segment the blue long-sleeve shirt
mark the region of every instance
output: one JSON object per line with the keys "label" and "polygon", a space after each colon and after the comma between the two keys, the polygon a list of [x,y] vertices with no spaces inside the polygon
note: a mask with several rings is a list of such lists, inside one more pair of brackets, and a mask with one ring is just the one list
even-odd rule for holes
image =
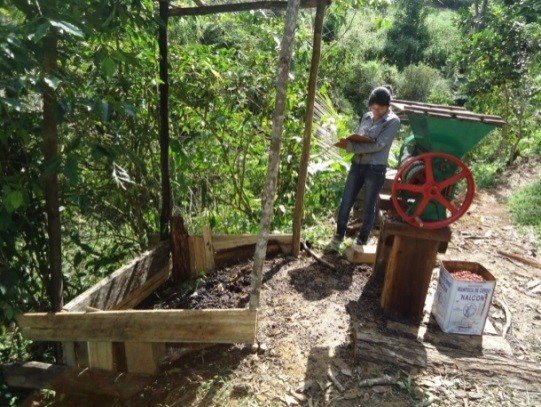
{"label": "blue long-sleeve shirt", "polygon": [[353,159],[357,164],[387,165],[388,158],[393,140],[399,130],[401,123],[397,115],[389,108],[388,112],[379,119],[374,121],[372,112],[365,113],[356,132],[355,133],[368,136],[376,141],[373,143],[365,143],[348,141],[346,151],[355,153]]}

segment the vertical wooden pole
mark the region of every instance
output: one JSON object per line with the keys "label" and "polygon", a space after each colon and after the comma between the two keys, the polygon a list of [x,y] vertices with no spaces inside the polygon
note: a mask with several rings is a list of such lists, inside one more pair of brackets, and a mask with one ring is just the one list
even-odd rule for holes
{"label": "vertical wooden pole", "polygon": [[189,242],[189,237],[184,225],[182,217],[171,217],[171,244],[172,266],[172,278],[175,284],[179,284],[183,281],[189,278],[191,274],[190,269],[190,252],[191,250]]}
{"label": "vertical wooden pole", "polygon": [[[53,313],[61,310],[63,305],[63,287],[61,245],[61,232],[60,209],[57,172],[53,171],[43,176],[45,191],[45,201],[47,217],[48,251],[49,268],[45,279]],[[57,159],[58,155],[58,131],[56,115],[57,111],[57,104],[55,92],[48,84],[43,83],[44,88],[43,95],[43,116],[42,133],[43,139],[42,148],[45,166]],[[43,61],[45,75],[56,75],[57,67],[57,47],[58,41],[56,31],[52,28],[44,40]]]}
{"label": "vertical wooden pole", "polygon": [[168,70],[168,46],[167,33],[169,4],[169,0],[161,0],[159,4],[160,22],[158,39],[160,56],[159,65],[160,82],[159,86],[160,100],[160,152],[161,174],[162,200],[162,206],[160,218],[160,236],[163,241],[169,237],[168,226],[172,211],[172,202],[169,172],[169,114],[168,97],[169,93]]}
{"label": "vertical wooden pole", "polygon": [[260,288],[261,290],[263,264],[266,257],[267,244],[270,226],[272,219],[279,165],[279,157],[284,118],[289,71],[289,66],[292,53],[292,47],[295,37],[295,30],[300,0],[289,0],[287,6],[285,28],[280,48],[276,92],[276,100],[272,126],[266,187],[264,192],[262,216],[260,223],[260,229],[255,249],[253,270],[251,280],[250,309],[257,309],[259,306]]}
{"label": "vertical wooden pole", "polygon": [[205,266],[205,270],[209,271],[214,269],[215,267],[214,250],[212,240],[212,231],[210,226],[207,225],[202,228],[202,234],[204,246]]}
{"label": "vertical wooden pole", "polygon": [[315,98],[318,71],[321,52],[321,41],[325,11],[327,0],[318,0],[317,5],[314,27],[313,48],[310,75],[308,84],[307,109],[305,120],[305,126],[303,140],[303,146],[299,171],[293,223],[292,254],[297,258],[300,248],[301,225],[303,216],[304,198],[306,184],[308,161],[309,161]]}

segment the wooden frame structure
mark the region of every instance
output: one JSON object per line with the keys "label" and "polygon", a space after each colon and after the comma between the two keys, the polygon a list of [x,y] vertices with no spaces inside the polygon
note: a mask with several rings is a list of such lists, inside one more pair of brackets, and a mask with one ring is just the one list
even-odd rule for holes
{"label": "wooden frame structure", "polygon": [[[32,313],[19,315],[18,322],[23,334],[30,340],[62,341],[64,361],[70,367],[86,367],[135,373],[155,373],[165,353],[166,344],[171,342],[208,343],[254,343],[256,333],[259,290],[256,282],[257,300],[253,308],[253,285],[249,309],[163,310],[132,310],[173,274],[175,281],[179,282],[191,277],[200,270],[211,270],[217,265],[250,257],[256,252],[256,263],[258,254],[281,251],[298,255],[300,243],[300,224],[309,153],[314,101],[324,13],[328,0],[261,1],[186,8],[170,6],[170,0],[159,0],[160,27],[158,32],[159,60],[160,125],[159,129],[162,206],[160,216],[160,244],[134,261],[118,270],[64,306],[61,313]],[[182,221],[172,217],[172,201],[169,174],[169,88],[167,31],[169,18],[261,9],[287,9],[285,40],[289,29],[288,47],[294,38],[295,24],[298,9],[317,7],[314,35],[314,48],[308,88],[308,106],[295,214],[293,235],[270,235],[263,227],[259,235],[212,236],[210,228],[204,228],[202,236],[188,236]],[[287,78],[277,93],[285,97],[291,49],[288,55],[280,55],[280,76]],[[280,140],[282,122],[273,123],[273,140]],[[277,98],[275,117],[283,118],[284,101]],[[261,285],[261,275],[254,272],[258,280]]]}
{"label": "wooden frame structure", "polygon": [[[64,361],[68,366],[80,368],[87,367],[119,372],[141,373],[152,374],[157,372],[159,365],[166,353],[167,344],[178,343],[243,343],[250,344],[255,341],[257,322],[257,310],[243,309],[155,310],[133,309],[152,293],[171,276],[172,266],[169,241],[163,241],[151,250],[116,271],[65,305],[62,313],[29,313],[18,316],[18,323],[22,333],[28,339],[40,341],[59,341],[63,344]],[[204,234],[196,236],[188,236],[189,277],[196,277],[200,271],[208,271],[214,268],[249,258],[253,252],[257,238],[253,235],[212,235],[209,228],[204,228]],[[291,235],[269,235],[268,253],[291,253]]]}

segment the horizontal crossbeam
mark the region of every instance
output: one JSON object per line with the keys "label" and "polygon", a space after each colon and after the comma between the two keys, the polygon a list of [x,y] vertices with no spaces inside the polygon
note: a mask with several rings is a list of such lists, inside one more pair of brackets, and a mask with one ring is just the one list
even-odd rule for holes
{"label": "horizontal crossbeam", "polygon": [[[288,1],[257,1],[255,2],[244,2],[216,5],[182,8],[184,7],[170,7],[168,15],[171,17],[192,16],[244,11],[258,10],[262,9],[283,10],[287,8]],[[300,8],[315,8],[317,4],[317,0],[301,0]]]}
{"label": "horizontal crossbeam", "polygon": [[23,335],[28,339],[46,341],[59,341],[124,342],[128,341],[143,342],[187,342],[210,343],[253,343],[255,338],[257,311],[245,309],[209,309],[207,310],[139,310],[84,312],[38,313],[20,314],[17,319]]}

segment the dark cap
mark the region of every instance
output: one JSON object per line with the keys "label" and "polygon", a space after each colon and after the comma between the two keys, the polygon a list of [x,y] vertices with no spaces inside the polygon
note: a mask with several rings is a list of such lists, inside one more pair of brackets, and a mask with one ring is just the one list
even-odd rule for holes
{"label": "dark cap", "polygon": [[382,86],[374,89],[369,96],[368,105],[369,107],[373,104],[377,104],[383,106],[389,106],[391,99],[391,93],[388,88]]}

